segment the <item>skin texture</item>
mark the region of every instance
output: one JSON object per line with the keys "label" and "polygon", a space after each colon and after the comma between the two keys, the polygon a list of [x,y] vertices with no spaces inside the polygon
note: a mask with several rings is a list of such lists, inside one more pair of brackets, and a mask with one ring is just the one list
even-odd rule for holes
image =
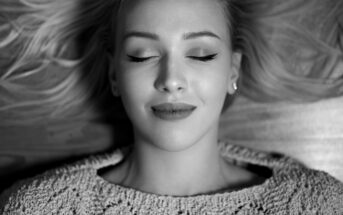
{"label": "skin texture", "polygon": [[[134,125],[136,138],[153,144],[162,149],[170,151],[178,151],[187,148],[211,134],[216,136],[219,116],[227,93],[233,93],[232,85],[238,77],[238,66],[231,63],[232,53],[229,46],[229,39],[226,30],[226,21],[219,4],[210,3],[206,1],[161,1],[146,0],[124,5],[122,12],[126,12],[119,30],[117,41],[119,48],[116,55],[118,71],[116,75],[120,94],[128,114]],[[151,114],[151,106],[166,102],[182,102],[196,106],[197,110],[186,120],[171,123],[157,119]],[[143,37],[131,37],[124,40],[125,35],[135,31],[144,32],[155,34],[159,39],[147,39]],[[218,35],[220,39],[203,35],[193,39],[184,39],[185,35],[194,32],[201,32],[208,31]],[[203,56],[210,54],[218,54],[214,60],[206,62],[192,59],[188,56]],[[129,61],[127,55],[138,57],[154,57],[142,63],[134,63]],[[189,10],[192,6],[196,9]]]}
{"label": "skin texture", "polygon": [[[110,181],[152,193],[174,195],[189,195],[221,189],[244,179],[251,178],[244,171],[229,165],[221,159],[217,145],[219,119],[225,98],[229,94],[234,94],[233,84],[238,80],[240,61],[241,57],[239,53],[233,53],[230,46],[230,40],[227,28],[227,22],[221,3],[211,0],[187,0],[183,1],[167,0],[141,0],[137,1],[126,1],[121,7],[118,19],[119,23],[115,40],[117,49],[114,58],[114,69],[111,80],[114,90],[119,92],[125,108],[133,124],[135,141],[132,154],[122,164],[105,177]],[[185,103],[196,107],[192,114],[185,119],[169,121],[158,118],[153,114],[152,106],[167,103]]]}

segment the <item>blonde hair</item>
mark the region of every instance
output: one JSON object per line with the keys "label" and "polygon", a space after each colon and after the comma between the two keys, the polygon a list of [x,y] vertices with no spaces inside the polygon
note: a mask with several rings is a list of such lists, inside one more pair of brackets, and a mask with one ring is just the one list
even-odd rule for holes
{"label": "blonde hair", "polygon": [[[118,1],[114,0],[99,1],[87,0],[80,1],[74,0],[0,0],[0,51],[3,62],[1,62],[0,81],[1,96],[0,101],[0,114],[4,121],[8,115],[8,123],[16,123],[13,119],[20,121],[27,119],[29,123],[38,120],[55,117],[62,118],[72,114],[79,114],[95,107],[96,103],[109,97],[109,86],[107,82],[108,77],[107,73],[108,63],[104,38],[110,24],[109,22]],[[16,116],[11,118],[12,114]]]}
{"label": "blonde hair", "polygon": [[[95,1],[91,0],[0,0],[0,117],[15,115],[17,120],[26,119],[30,122],[48,117],[65,117],[71,114],[80,113],[84,110],[103,100],[112,100],[109,88],[108,75],[109,63],[108,52],[113,52],[113,27],[117,8],[120,0]],[[276,101],[280,100],[303,101],[311,101],[334,96],[342,95],[342,73],[342,56],[343,2],[339,0],[320,0],[304,1],[298,0],[288,1],[278,0],[274,1],[264,0],[220,0],[225,2],[228,16],[232,23],[233,47],[243,53],[242,70],[240,92],[249,97],[261,101]],[[10,122],[15,123],[12,118],[6,118]]]}
{"label": "blonde hair", "polygon": [[306,102],[332,97],[341,96],[343,92],[343,15],[343,2],[339,0],[316,0],[306,1],[298,0],[286,1],[278,0],[274,1],[254,0],[232,0],[228,8],[229,13],[234,14],[233,19],[234,38],[233,43],[235,49],[240,50],[243,54],[241,88],[241,93],[257,101],[266,101],[270,102],[279,101]]}

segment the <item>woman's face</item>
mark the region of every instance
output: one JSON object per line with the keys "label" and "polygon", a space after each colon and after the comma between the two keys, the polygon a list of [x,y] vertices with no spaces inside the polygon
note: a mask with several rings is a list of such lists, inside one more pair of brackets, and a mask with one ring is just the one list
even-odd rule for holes
{"label": "woman's face", "polygon": [[116,39],[115,68],[115,80],[111,80],[118,89],[127,113],[133,124],[136,143],[142,142],[152,144],[161,149],[169,151],[178,151],[188,148],[198,142],[212,140],[217,137],[219,118],[226,95],[234,92],[232,85],[237,80],[240,61],[240,55],[231,52],[226,18],[221,4],[213,0],[129,0],[124,3],[119,14]]}

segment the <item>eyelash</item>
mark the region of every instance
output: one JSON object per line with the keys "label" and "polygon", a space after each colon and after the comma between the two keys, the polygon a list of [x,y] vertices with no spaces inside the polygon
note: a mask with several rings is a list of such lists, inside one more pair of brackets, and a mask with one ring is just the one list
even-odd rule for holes
{"label": "eyelash", "polygon": [[146,57],[142,58],[129,55],[127,55],[128,58],[130,62],[132,62],[139,63],[144,62],[150,59],[154,58],[154,56],[152,57]]}
{"label": "eyelash", "polygon": [[188,56],[188,58],[195,60],[201,61],[204,62],[210,61],[215,59],[217,55],[218,54],[210,54],[212,55],[200,56],[202,57],[194,56]]}
{"label": "eyelash", "polygon": [[[205,62],[213,60],[216,58],[217,54],[210,54],[212,55],[200,56],[202,57],[194,56],[187,56],[188,58],[199,61]],[[156,57],[156,56],[149,57],[145,57],[141,58],[142,57],[137,57],[129,55],[126,56],[128,57],[130,62],[139,63],[141,63],[149,60]]]}

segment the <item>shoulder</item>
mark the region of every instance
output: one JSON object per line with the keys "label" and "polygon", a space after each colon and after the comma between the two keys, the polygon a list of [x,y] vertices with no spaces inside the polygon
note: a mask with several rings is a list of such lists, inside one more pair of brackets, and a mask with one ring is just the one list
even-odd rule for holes
{"label": "shoulder", "polygon": [[280,211],[282,207],[291,214],[302,212],[306,214],[309,210],[312,214],[343,214],[343,183],[333,177],[325,172],[308,168],[300,162],[293,158],[282,154],[266,152],[253,149],[242,146],[232,145],[224,141],[221,146],[221,151],[227,159],[232,159],[236,162],[243,162],[269,168],[272,172],[272,176],[269,181],[268,186],[264,193],[262,202],[273,207],[278,207],[274,210]]}
{"label": "shoulder", "polygon": [[343,184],[339,181],[328,174],[324,172],[306,168],[307,167],[293,166],[293,168],[285,169],[281,169],[274,170],[274,176],[269,182],[260,199],[261,203],[267,208],[268,214],[334,214],[343,214]]}
{"label": "shoulder", "polygon": [[72,164],[62,166],[62,167],[50,170],[44,173],[28,179],[20,181],[4,192],[0,197],[0,214],[50,214],[54,211],[59,213],[64,214],[63,210],[70,210],[71,207],[77,211],[76,206],[85,203],[86,194],[94,186],[96,186],[96,171],[103,166],[109,165],[108,159],[108,155],[103,155],[99,156],[92,156]]}
{"label": "shoulder", "polygon": [[332,176],[325,172],[309,168],[299,163],[300,164],[292,163],[289,165],[281,166],[274,169],[275,176],[273,179],[277,189],[273,191],[273,195],[275,194],[280,195],[280,199],[287,200],[287,211],[292,214],[295,213],[302,213],[306,214],[310,212],[310,214],[343,214],[343,183]]}
{"label": "shoulder", "polygon": [[298,174],[292,174],[295,176],[292,176],[293,182],[296,188],[294,194],[293,205],[302,208],[306,211],[312,211],[316,213],[331,214],[343,214],[343,183],[339,181],[327,173],[322,171],[315,170],[306,168],[301,168],[300,170],[294,171]]}
{"label": "shoulder", "polygon": [[69,170],[68,167],[51,170],[35,177],[20,181],[4,192],[0,198],[0,210],[1,214],[36,214],[39,210],[41,214],[43,208],[49,208],[49,205],[53,205],[57,206],[57,202],[62,200],[63,197],[69,195],[73,192],[76,191],[74,187],[69,185],[79,184],[82,174],[85,170],[84,168]]}

